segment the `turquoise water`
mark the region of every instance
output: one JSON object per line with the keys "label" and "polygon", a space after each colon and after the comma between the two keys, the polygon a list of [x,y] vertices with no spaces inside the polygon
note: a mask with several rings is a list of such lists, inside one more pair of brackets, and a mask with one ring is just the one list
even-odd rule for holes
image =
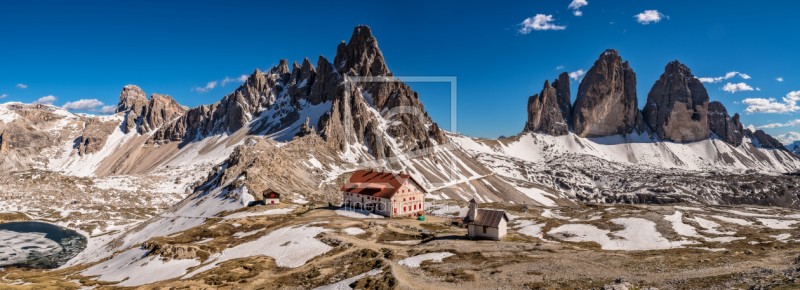
{"label": "turquoise water", "polygon": [[76,231],[47,223],[27,221],[25,222],[15,222],[0,224],[0,267],[15,266],[21,267],[50,269],[59,267],[85,249],[87,244],[87,239]]}

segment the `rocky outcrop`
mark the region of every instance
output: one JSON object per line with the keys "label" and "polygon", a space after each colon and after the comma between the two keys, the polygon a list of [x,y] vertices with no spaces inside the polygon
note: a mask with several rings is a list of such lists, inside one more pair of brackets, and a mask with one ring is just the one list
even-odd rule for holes
{"label": "rocky outcrop", "polygon": [[664,72],[649,92],[647,102],[642,112],[646,123],[659,139],[685,143],[703,140],[708,138],[710,134],[708,116],[708,110],[709,96],[702,83],[691,73],[690,69],[676,60],[667,64]]}
{"label": "rocky outcrop", "polygon": [[110,121],[104,122],[97,118],[89,118],[86,122],[81,136],[78,140],[78,153],[83,156],[84,155],[95,153],[101,150],[105,144],[108,138],[113,132],[118,125],[118,121]]}
{"label": "rocky outcrop", "polygon": [[753,139],[755,139],[762,148],[779,149],[788,151],[788,149],[779,141],[775,138],[767,134],[762,130],[757,130],[753,132],[748,129],[745,129],[745,135]]}
{"label": "rocky outcrop", "polygon": [[551,86],[546,79],[541,93],[529,97],[527,111],[528,109],[528,120],[525,127],[525,132],[545,132],[555,136],[568,134],[569,128],[562,115],[557,93],[557,89]]}
{"label": "rocky outcrop", "polygon": [[581,137],[598,137],[632,133],[637,126],[638,104],[636,93],[636,76],[627,61],[623,62],[617,51],[609,48],[600,57],[586,74],[579,87],[572,115],[574,133]]}
{"label": "rocky outcrop", "polygon": [[572,117],[572,107],[569,83],[569,74],[566,72],[562,72],[559,76],[551,85],[556,89],[556,96],[557,102],[561,112],[561,114],[567,124],[567,125],[571,127]]}
{"label": "rocky outcrop", "polygon": [[11,146],[8,139],[9,139],[9,136],[4,133],[0,133],[0,154],[9,152],[11,148]]}
{"label": "rocky outcrop", "polygon": [[722,140],[735,146],[741,145],[744,137],[744,127],[740,121],[739,113],[735,113],[733,117],[729,115],[725,107],[719,101],[713,101],[708,104],[708,126],[711,132],[717,135]]}
{"label": "rocky outcrop", "polygon": [[161,126],[171,121],[178,116],[182,115],[186,112],[186,108],[177,103],[171,96],[167,95],[152,94],[149,99],[147,105],[143,108],[139,128],[140,133],[146,133],[156,129]]}
{"label": "rocky outcrop", "polygon": [[299,132],[295,134],[295,137],[303,137],[311,134],[315,134],[316,132],[314,128],[314,127],[309,125],[310,121],[311,120],[307,117],[304,123],[302,124]]}
{"label": "rocky outcrop", "polygon": [[294,62],[289,84],[288,93],[291,97],[292,104],[296,104],[301,99],[308,99],[305,97],[309,96],[312,90],[316,75],[316,68],[309,62],[308,58],[305,58],[301,66]]}
{"label": "rocky outcrop", "polygon": [[142,111],[143,107],[147,106],[147,97],[145,93],[142,89],[135,85],[128,85],[123,87],[122,91],[120,95],[118,106],[116,110],[117,113],[132,110],[138,115],[140,115]]}
{"label": "rocky outcrop", "polygon": [[359,25],[354,30],[349,42],[342,41],[337,48],[337,52],[334,60],[334,64],[338,72],[343,75],[368,76],[386,76],[391,74],[384,60],[382,53],[378,47],[378,43],[375,37],[373,36],[369,27],[364,25]]}

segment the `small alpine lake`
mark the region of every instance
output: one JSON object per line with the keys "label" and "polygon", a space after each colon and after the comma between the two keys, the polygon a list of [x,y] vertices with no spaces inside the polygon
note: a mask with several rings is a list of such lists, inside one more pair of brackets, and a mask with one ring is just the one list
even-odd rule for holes
{"label": "small alpine lake", "polygon": [[32,221],[12,222],[0,224],[0,267],[13,266],[44,269],[50,269],[59,267],[85,249],[87,245],[87,238],[76,231],[48,223]]}

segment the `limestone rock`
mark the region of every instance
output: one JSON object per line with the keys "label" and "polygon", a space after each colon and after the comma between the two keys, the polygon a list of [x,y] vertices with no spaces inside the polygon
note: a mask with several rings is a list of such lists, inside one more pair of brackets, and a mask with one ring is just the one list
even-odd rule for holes
{"label": "limestone rock", "polygon": [[384,76],[390,74],[383,57],[382,53],[378,47],[378,42],[372,34],[370,28],[365,25],[359,25],[354,30],[350,40],[346,45],[343,41],[337,48],[337,53],[333,63],[340,74],[350,74],[360,76]]}
{"label": "limestone rock", "polygon": [[570,91],[569,74],[566,72],[562,72],[557,79],[553,81],[552,85],[556,90],[556,96],[559,108],[560,108],[561,114],[568,126],[571,126],[572,118],[572,105]]}
{"label": "limestone rock", "polygon": [[10,151],[9,136],[4,133],[0,133],[0,154],[2,153],[6,153]]}
{"label": "limestone rock", "polygon": [[101,150],[105,144],[108,138],[119,124],[115,121],[102,122],[99,118],[89,118],[86,122],[81,136],[78,141],[78,153],[83,156],[84,155],[95,153]]}
{"label": "limestone rock", "polygon": [[147,102],[147,97],[142,89],[135,85],[126,85],[122,90],[120,96],[116,112],[122,112],[130,110],[134,111],[138,115],[140,115],[144,106],[146,106]]}
{"label": "limestone rock", "polygon": [[525,127],[525,132],[545,132],[555,136],[568,134],[569,128],[562,115],[557,96],[557,89],[551,86],[546,79],[541,93],[529,97],[527,111],[528,109],[528,120]]}
{"label": "limestone rock", "polygon": [[156,129],[161,126],[171,121],[176,117],[185,114],[186,108],[177,103],[171,96],[167,95],[152,94],[142,112],[141,117],[141,122],[139,127],[140,133],[146,133]]}
{"label": "limestone rock", "polygon": [[274,94],[273,89],[283,89],[283,78],[289,81],[290,75],[285,60],[281,60],[281,65],[273,68],[269,74],[274,77],[268,80],[263,72],[257,69],[251,75],[244,84],[215,104],[199,106],[188,110],[173,122],[164,126],[152,136],[150,143],[162,143],[170,141],[177,141],[227,132],[232,133],[242,129],[252,118],[263,110],[272,106],[274,102]]}
{"label": "limestone rock", "polygon": [[717,101],[709,102],[708,109],[708,124],[710,131],[717,135],[722,140],[735,146],[741,145],[744,135],[744,127],[738,118],[740,118],[738,113],[731,117],[722,103]]}
{"label": "limestone rock", "polygon": [[773,137],[767,134],[762,130],[757,130],[753,132],[746,128],[745,133],[748,137],[754,138],[762,148],[779,149],[789,151],[782,143]]}
{"label": "limestone rock", "polygon": [[579,87],[572,115],[574,133],[581,137],[599,137],[632,133],[635,127],[638,110],[638,103],[636,95],[636,76],[627,61],[623,62],[617,51],[609,48],[600,57],[586,74]]}
{"label": "limestone rock", "polygon": [[708,110],[709,96],[702,83],[691,73],[690,69],[676,60],[667,64],[664,72],[649,92],[647,102],[642,112],[645,121],[660,139],[686,143],[707,139],[710,134],[708,116]]}
{"label": "limestone rock", "polygon": [[307,117],[304,123],[302,124],[299,132],[295,134],[295,137],[303,137],[311,134],[315,134],[316,132],[314,128],[314,127],[309,125],[310,121],[311,120]]}

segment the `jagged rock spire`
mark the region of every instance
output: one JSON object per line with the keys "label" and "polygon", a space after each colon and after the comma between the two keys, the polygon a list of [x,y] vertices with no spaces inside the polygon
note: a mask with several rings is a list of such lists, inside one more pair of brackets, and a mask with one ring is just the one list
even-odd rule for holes
{"label": "jagged rock spire", "polygon": [[552,87],[556,88],[556,97],[558,105],[565,123],[571,127],[572,117],[571,115],[572,111],[572,107],[569,83],[569,74],[566,72],[562,72],[556,80],[552,83]]}
{"label": "jagged rock spire", "polygon": [[547,79],[541,92],[528,98],[528,120],[525,127],[525,131],[530,132],[545,132],[552,135],[564,135],[569,132],[569,128],[563,117],[558,103],[557,94],[557,89],[551,86]]}
{"label": "jagged rock spire", "polygon": [[632,133],[638,124],[637,119],[639,115],[638,102],[636,92],[636,76],[627,61],[623,62],[617,51],[613,49],[609,49],[602,53],[591,69],[587,72],[580,84],[572,114],[574,133],[581,137],[599,137]]}
{"label": "jagged rock spire", "polygon": [[334,59],[334,64],[337,71],[341,74],[349,74],[361,76],[384,76],[390,74],[383,57],[382,53],[378,47],[378,43],[375,37],[373,36],[369,27],[365,25],[358,25],[354,30],[349,42],[345,46],[345,41],[341,42],[337,48],[337,53]]}

